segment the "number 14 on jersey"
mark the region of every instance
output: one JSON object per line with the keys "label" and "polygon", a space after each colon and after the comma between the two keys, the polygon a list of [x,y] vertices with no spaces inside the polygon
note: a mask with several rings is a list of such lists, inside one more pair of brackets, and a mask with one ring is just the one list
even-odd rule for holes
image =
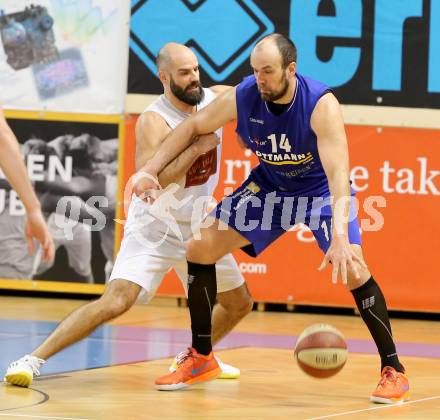
{"label": "number 14 on jersey", "polygon": [[278,153],[278,149],[281,149],[288,153],[292,152],[291,151],[291,146],[287,137],[285,133],[284,133],[280,135],[279,144],[277,140],[276,135],[277,134],[272,134],[268,136],[268,138],[271,142],[272,148],[272,153]]}

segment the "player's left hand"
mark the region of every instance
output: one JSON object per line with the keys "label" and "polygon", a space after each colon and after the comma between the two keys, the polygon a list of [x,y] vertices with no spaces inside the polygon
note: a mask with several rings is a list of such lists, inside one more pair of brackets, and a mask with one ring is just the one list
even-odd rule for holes
{"label": "player's left hand", "polygon": [[162,189],[158,180],[158,176],[147,172],[145,170],[141,170],[133,176],[133,191],[138,197],[147,202],[150,203],[154,202],[158,195],[158,191]]}
{"label": "player's left hand", "polygon": [[331,262],[332,266],[332,282],[337,283],[339,272],[344,284],[347,284],[347,266],[349,267],[357,279],[361,278],[356,263],[360,264],[363,268],[368,268],[364,262],[354,251],[350,245],[347,235],[333,235],[331,244],[318,270],[321,271]]}
{"label": "player's left hand", "polygon": [[51,261],[54,259],[55,249],[53,239],[49,231],[49,229],[40,210],[38,210],[27,213],[27,216],[25,228],[25,236],[27,241],[29,254],[31,254],[35,251],[34,238],[39,241],[43,250],[43,259],[46,261]]}

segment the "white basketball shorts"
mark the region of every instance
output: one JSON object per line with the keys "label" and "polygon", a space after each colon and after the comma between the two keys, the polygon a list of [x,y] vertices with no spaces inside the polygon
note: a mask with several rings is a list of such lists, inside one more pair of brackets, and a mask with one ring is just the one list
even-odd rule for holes
{"label": "white basketball shorts", "polygon": [[[154,296],[164,277],[171,269],[175,270],[187,295],[187,267],[185,243],[171,235],[167,235],[165,241],[159,232],[150,231],[144,239],[153,243],[161,243],[157,246],[146,246],[145,241],[139,239],[134,231],[126,229],[109,281],[116,279],[124,279],[140,285],[144,290],[142,294],[142,301],[147,302]],[[239,287],[244,283],[244,279],[233,256],[229,254],[222,258],[216,263],[217,289],[218,293],[229,291]]]}

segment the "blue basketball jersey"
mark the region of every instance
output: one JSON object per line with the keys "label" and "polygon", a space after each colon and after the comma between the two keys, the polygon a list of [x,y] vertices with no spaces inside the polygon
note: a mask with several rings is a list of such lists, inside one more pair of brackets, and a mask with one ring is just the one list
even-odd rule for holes
{"label": "blue basketball jersey", "polygon": [[296,195],[309,195],[320,196],[328,192],[328,182],[317,150],[317,138],[310,125],[310,119],[317,102],[323,95],[331,90],[328,86],[307,77],[296,74],[297,82],[293,100],[289,106],[278,116],[271,113],[266,102],[261,99],[254,76],[246,77],[237,87],[236,91],[237,113],[237,126],[236,130],[245,143],[247,147],[253,151],[259,159],[260,164],[254,169],[252,175],[256,182],[265,190],[287,192]]}

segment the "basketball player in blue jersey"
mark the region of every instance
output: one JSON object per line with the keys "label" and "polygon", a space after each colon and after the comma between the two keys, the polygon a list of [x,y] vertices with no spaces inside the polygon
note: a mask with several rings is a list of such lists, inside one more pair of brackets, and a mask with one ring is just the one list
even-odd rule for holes
{"label": "basketball player in blue jersey", "polygon": [[[216,366],[211,347],[211,310],[216,294],[215,262],[226,254],[238,248],[253,256],[257,256],[297,221],[308,224],[325,256],[320,269],[331,262],[333,283],[340,276],[351,292],[378,348],[381,359],[381,379],[370,399],[375,402],[392,403],[406,400],[409,395],[409,384],[398,358],[393,340],[385,299],[363,259],[358,222],[355,216],[349,217],[351,197],[347,141],[339,103],[329,88],[321,83],[296,73],[296,48],[292,41],[279,34],[272,34],[257,43],[251,55],[251,65],[255,74],[248,77],[234,89],[228,90],[202,111],[187,119],[172,132],[154,157],[142,170],[155,177],[170,160],[187,147],[194,136],[215,131],[229,121],[237,119],[237,132],[243,141],[259,158],[259,164],[240,187],[221,202],[212,214],[216,218],[211,226],[202,230],[201,239],[189,241],[187,252],[189,280],[188,295],[193,333],[192,354],[182,362],[181,369],[156,380],[156,388],[163,390],[175,390],[205,380]],[[153,184],[145,177],[138,189],[147,193]]]}

